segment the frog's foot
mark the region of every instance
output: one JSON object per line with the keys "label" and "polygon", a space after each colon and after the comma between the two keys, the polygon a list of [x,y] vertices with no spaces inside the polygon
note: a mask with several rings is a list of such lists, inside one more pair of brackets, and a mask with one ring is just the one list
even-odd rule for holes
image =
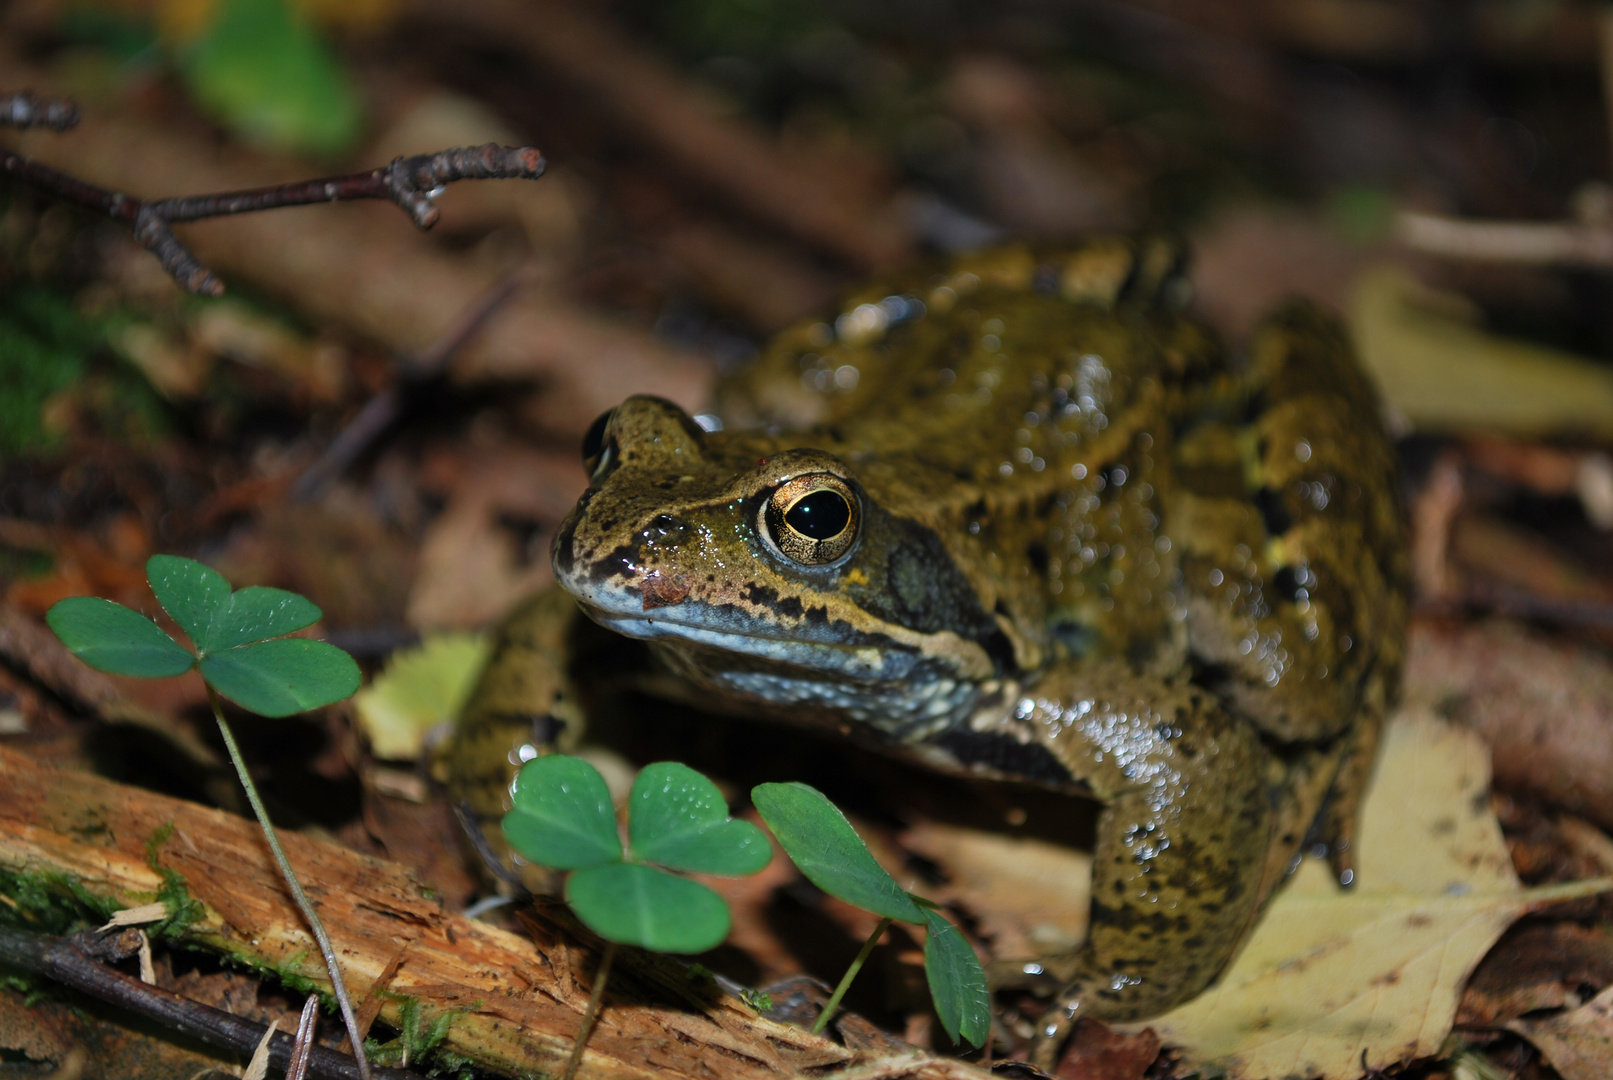
{"label": "frog's foot", "polygon": [[1320,841],[1326,846],[1329,861],[1339,883],[1348,886],[1355,883],[1355,839],[1359,821],[1359,807],[1373,767],[1382,723],[1382,709],[1369,699],[1350,738],[1350,744],[1345,751],[1318,825]]}
{"label": "frog's foot", "polygon": [[994,990],[1010,990],[1025,991],[1050,999],[1069,983],[1080,966],[1080,953],[1027,959],[995,959],[986,965],[986,975],[989,986]]}

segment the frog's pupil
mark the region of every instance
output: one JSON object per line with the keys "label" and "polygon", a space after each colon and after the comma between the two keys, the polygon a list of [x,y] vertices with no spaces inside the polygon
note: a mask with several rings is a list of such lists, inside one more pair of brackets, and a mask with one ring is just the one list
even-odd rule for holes
{"label": "frog's pupil", "polygon": [[785,514],[785,521],[792,529],[812,539],[821,541],[834,538],[844,531],[850,519],[851,508],[843,495],[828,489],[819,489],[808,494],[795,502]]}
{"label": "frog's pupil", "polygon": [[608,410],[593,421],[584,436],[581,449],[581,455],[584,462],[590,462],[599,457],[604,448],[604,435],[609,421],[614,410]]}

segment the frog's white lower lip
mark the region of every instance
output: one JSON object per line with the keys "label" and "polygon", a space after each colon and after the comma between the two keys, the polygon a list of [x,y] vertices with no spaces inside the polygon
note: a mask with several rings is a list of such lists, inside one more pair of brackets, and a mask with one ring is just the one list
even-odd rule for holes
{"label": "frog's white lower lip", "polygon": [[[767,635],[715,627],[709,622],[685,616],[684,605],[673,605],[644,612],[583,601],[584,610],[595,622],[622,635],[644,641],[665,641],[700,646],[775,664],[833,673],[841,677],[877,682],[903,680],[911,675],[916,658],[914,654],[898,647],[879,648],[845,642],[814,640],[797,636]],[[705,611],[705,606],[697,603],[687,606]]]}
{"label": "frog's white lower lip", "polygon": [[649,614],[619,612],[584,603],[585,610],[594,621],[625,636],[646,640],[673,638],[744,653],[787,651],[852,650],[854,645],[807,641],[800,638],[746,633],[715,629],[708,625],[669,617],[662,609]]}

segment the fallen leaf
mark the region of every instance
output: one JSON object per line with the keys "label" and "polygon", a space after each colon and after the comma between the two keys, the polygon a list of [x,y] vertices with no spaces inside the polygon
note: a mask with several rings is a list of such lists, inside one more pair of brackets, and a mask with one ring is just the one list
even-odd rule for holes
{"label": "fallen leaf", "polygon": [[1407,702],[1434,707],[1481,735],[1490,747],[1498,789],[1525,791],[1607,827],[1613,827],[1613,669],[1604,650],[1541,632],[1521,623],[1492,619],[1455,626],[1431,621],[1414,622],[1408,648],[1406,683]]}
{"label": "fallen leaf", "polygon": [[1473,429],[1527,436],[1566,432],[1605,434],[1613,430],[1613,375],[1602,363],[1522,340],[1490,334],[1478,327],[1478,308],[1461,295],[1428,289],[1403,270],[1390,265],[1363,273],[1350,306],[1349,325],[1363,362],[1377,382],[1389,407],[1421,430]]}
{"label": "fallen leaf", "polygon": [[1363,1071],[1434,1054],[1450,1031],[1462,987],[1471,971],[1514,919],[1541,904],[1613,889],[1610,879],[1521,890],[1488,800],[1488,751],[1477,737],[1421,710],[1405,710],[1393,719],[1363,812],[1357,883],[1350,891],[1337,886],[1322,861],[1307,858],[1270,907],[1233,964],[1213,989],[1167,1015],[1121,1029],[1154,1028],[1166,1044],[1182,1047],[1186,1066],[1216,1063],[1232,1078],[1282,1076],[1351,1080]]}
{"label": "fallen leaf", "polygon": [[1097,1021],[1082,1019],[1078,1023],[1055,1073],[1062,1080],[1141,1080],[1159,1055],[1161,1041],[1151,1028],[1135,1034],[1126,1034],[1116,1031]]}
{"label": "fallen leaf", "polygon": [[1031,837],[1012,837],[931,820],[920,820],[900,836],[901,846],[934,862],[943,869],[947,882],[925,893],[966,910],[974,917],[980,936],[992,943],[993,955],[999,958],[1028,958],[1073,951],[1086,936],[1090,899],[1091,853]]}
{"label": "fallen leaf", "polygon": [[1567,1013],[1539,1021],[1515,1020],[1505,1026],[1533,1043],[1565,1080],[1603,1080],[1613,1074],[1613,985],[1583,1005]]}
{"label": "fallen leaf", "polygon": [[1581,986],[1594,988],[1613,984],[1613,936],[1571,922],[1526,923],[1512,929],[1486,957],[1467,983],[1455,1021],[1461,1027],[1490,1027],[1537,1010],[1558,1008],[1578,1002]]}
{"label": "fallen leaf", "polygon": [[422,753],[430,729],[457,718],[490,653],[491,641],[488,635],[462,632],[427,635],[418,647],[395,652],[382,671],[354,697],[355,714],[376,758],[391,760],[415,760]]}

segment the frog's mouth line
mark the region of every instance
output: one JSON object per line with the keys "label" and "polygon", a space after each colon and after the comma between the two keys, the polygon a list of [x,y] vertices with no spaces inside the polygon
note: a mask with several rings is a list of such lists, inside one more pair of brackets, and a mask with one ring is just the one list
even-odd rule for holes
{"label": "frog's mouth line", "polygon": [[869,681],[903,680],[910,674],[917,657],[893,641],[883,647],[805,640],[795,637],[747,633],[713,628],[712,625],[668,617],[663,608],[652,614],[616,611],[583,601],[584,611],[593,621],[624,636],[646,641],[671,640],[815,671],[831,671]]}

